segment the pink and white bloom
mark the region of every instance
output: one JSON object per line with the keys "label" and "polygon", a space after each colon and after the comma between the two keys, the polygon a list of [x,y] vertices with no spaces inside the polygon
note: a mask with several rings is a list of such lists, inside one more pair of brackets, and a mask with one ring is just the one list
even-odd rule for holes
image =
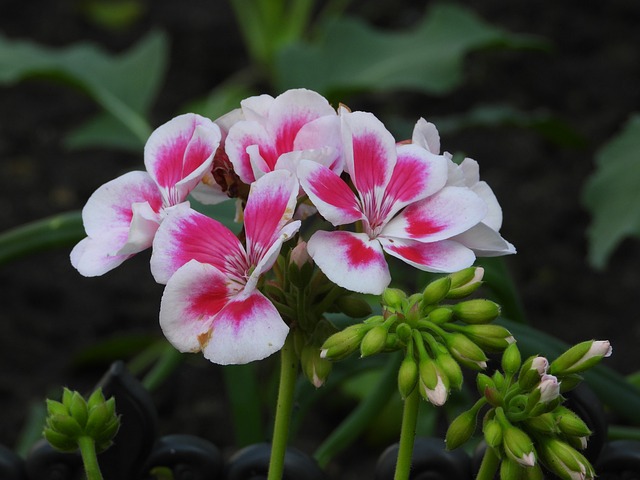
{"label": "pink and white bloom", "polygon": [[226,141],[225,150],[237,174],[248,185],[268,172],[281,169],[285,169],[295,174],[298,163],[302,159],[315,161],[338,173],[342,171],[342,154],[339,119],[336,112],[324,97],[317,93],[306,89],[293,89],[285,92],[275,98],[268,95],[262,95],[248,98],[241,102],[241,109],[244,120],[238,121],[231,126]]}
{"label": "pink and white bloom", "polygon": [[113,269],[135,254],[151,246],[156,231],[164,216],[167,209],[186,201],[187,196],[196,186],[211,166],[214,153],[218,147],[221,136],[219,128],[210,120],[195,114],[185,114],[175,118],[156,129],[145,144],[144,157],[146,171],[129,172],[103,185],[90,197],[82,211],[83,223],[88,236],[77,244],[71,252],[71,263],[83,276],[100,276]]}
{"label": "pink and white bloom", "polygon": [[[453,162],[449,153],[443,155],[449,159],[448,165],[449,169],[447,185],[465,187],[469,188],[482,198],[487,206],[487,213],[480,223],[455,237],[456,240],[474,251],[476,255],[485,257],[506,255],[516,253],[515,247],[501,236],[499,232],[501,228],[503,219],[501,207],[494,193],[487,183],[480,180],[478,163],[470,158],[465,158],[459,165]],[[412,136],[412,143],[422,146],[435,154],[440,154],[440,139],[436,126],[422,118],[416,123]]]}
{"label": "pink and white bloom", "polygon": [[420,269],[435,272],[454,272],[470,266],[476,258],[473,251],[459,242],[451,239],[474,226],[486,216],[487,207],[480,197],[469,188],[447,185],[448,160],[417,144],[397,145],[394,139],[379,120],[369,113],[341,110],[345,163],[345,169],[354,185],[356,193],[331,169],[318,163],[302,160],[297,170],[302,187],[323,217],[335,226],[361,222],[362,232],[336,231],[317,231],[308,242],[309,254],[332,282],[350,290],[364,293],[379,294],[389,285],[390,275],[383,251]]}
{"label": "pink and white bloom", "polygon": [[166,284],[160,308],[160,325],[167,339],[181,352],[202,352],[207,359],[217,364],[241,364],[264,358],[279,350],[283,345],[289,329],[274,306],[257,288],[258,279],[274,264],[283,243],[294,235],[300,227],[300,221],[291,222],[299,186],[294,176],[286,171],[276,171],[265,175],[252,184],[244,214],[244,227],[246,235],[246,249],[231,231],[217,221],[194,211],[185,204],[172,210],[159,228],[154,240],[151,269],[156,281]]}
{"label": "pink and white bloom", "polygon": [[540,397],[539,402],[544,403],[548,403],[554,400],[560,396],[560,383],[556,377],[552,375],[548,374],[544,374],[541,378],[540,382],[537,388],[540,392]]}

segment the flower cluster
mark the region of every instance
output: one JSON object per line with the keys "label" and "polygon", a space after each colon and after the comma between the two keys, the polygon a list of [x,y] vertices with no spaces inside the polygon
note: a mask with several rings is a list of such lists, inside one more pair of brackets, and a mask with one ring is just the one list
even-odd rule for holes
{"label": "flower cluster", "polygon": [[560,478],[567,479],[593,479],[595,474],[592,466],[580,451],[586,448],[591,431],[581,418],[563,405],[565,398],[560,394],[574,388],[580,380],[579,373],[591,367],[612,353],[609,341],[595,341],[591,340],[574,346],[550,364],[545,357],[531,356],[523,362],[516,344],[509,345],[502,356],[502,371],[495,371],[492,376],[481,374],[477,375],[477,387],[481,397],[472,408],[462,413],[451,423],[446,436],[447,448],[452,449],[464,444],[474,433],[479,412],[485,406],[490,406],[482,421],[482,430],[487,447],[493,451],[501,461],[500,472],[502,479],[522,478],[527,479],[543,478],[541,464]]}
{"label": "flower cluster", "polygon": [[[214,121],[190,113],[176,117],[152,132],[144,151],[145,171],[130,172],[100,187],[89,199],[82,213],[87,236],[71,251],[71,263],[85,276],[103,275],[140,251],[152,246],[151,271],[156,281],[166,285],[160,308],[160,325],[168,340],[182,352],[202,351],[206,358],[219,364],[244,363],[267,357],[281,348],[292,325],[276,301],[264,290],[266,274],[276,265],[285,241],[303,234],[308,254],[327,280],[345,290],[381,295],[391,282],[387,255],[424,271],[450,273],[470,267],[477,256],[506,255],[516,250],[500,236],[501,209],[489,186],[479,179],[477,163],[469,158],[457,165],[447,153],[441,154],[437,129],[422,118],[417,122],[410,141],[397,142],[383,124],[370,113],[333,108],[320,94],[298,88],[274,97],[263,95],[244,99],[239,108]],[[239,238],[221,223],[194,210],[188,200],[189,193],[200,202],[214,204],[230,197],[237,198],[243,229]],[[302,229],[302,222],[313,215],[323,217],[325,226]],[[461,352],[461,361],[479,364],[482,360]],[[461,333],[451,331],[446,336],[457,346]]]}

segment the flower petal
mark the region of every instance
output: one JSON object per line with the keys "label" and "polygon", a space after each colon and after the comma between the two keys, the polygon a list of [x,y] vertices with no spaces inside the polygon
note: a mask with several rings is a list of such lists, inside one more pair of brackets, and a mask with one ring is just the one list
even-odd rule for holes
{"label": "flower petal", "polygon": [[507,241],[497,232],[488,226],[483,221],[470,229],[452,238],[454,240],[464,245],[474,251],[478,256],[487,257],[507,255],[517,253],[514,245]]}
{"label": "flower petal", "polygon": [[432,153],[438,155],[440,151],[440,138],[437,129],[433,123],[427,122],[424,118],[420,118],[414,127],[412,138],[412,143],[420,146],[426,149]]}
{"label": "flower petal", "polygon": [[362,198],[373,197],[387,185],[396,162],[396,144],[392,136],[375,116],[366,112],[349,112],[342,107],[340,114],[342,121],[342,130],[344,146],[345,168]]}
{"label": "flower petal", "polygon": [[229,297],[237,292],[231,289],[227,277],[213,266],[192,260],[178,269],[168,282],[163,293],[160,309],[160,325],[164,334],[171,344],[182,352],[196,352],[202,350],[209,340],[215,317],[229,301]]}
{"label": "flower petal", "polygon": [[446,240],[430,243],[424,243],[419,241],[396,238],[377,237],[387,253],[421,270],[432,272],[455,272],[471,266],[475,260],[475,255],[471,250],[459,243],[454,241]]}
{"label": "flower petal", "polygon": [[244,214],[244,220],[248,258],[251,265],[257,265],[264,255],[276,241],[283,226],[292,219],[296,204],[296,200],[299,186],[295,176],[286,170],[279,170],[268,173],[252,184]]}
{"label": "flower petal", "polygon": [[192,260],[212,265],[228,276],[243,277],[247,268],[246,257],[242,246],[234,234],[218,221],[197,212],[189,208],[188,204],[181,204],[169,210],[166,217],[157,232],[153,244],[153,252],[151,258],[151,271],[157,283],[166,283],[179,268]]}
{"label": "flower petal", "polygon": [[[235,172],[244,183],[250,184],[256,180],[252,158],[254,156],[254,162],[259,158],[266,167],[267,163],[263,157],[265,154],[269,159],[274,156],[272,141],[265,128],[262,124],[254,121],[239,121],[231,127],[225,141],[225,150],[231,163],[232,163]],[[275,165],[275,161],[269,168],[262,167],[258,170],[272,170]],[[251,157],[249,151],[250,146],[254,148],[251,151]]]}
{"label": "flower petal", "polygon": [[323,217],[335,226],[352,223],[364,217],[357,198],[345,182],[335,173],[328,168],[315,162],[302,160],[298,168],[297,173],[302,187]]}
{"label": "flower petal", "polygon": [[452,237],[469,229],[481,221],[486,214],[487,208],[481,198],[468,188],[460,187],[445,187],[434,195],[408,206],[386,225],[382,231],[381,236],[414,239],[426,242],[432,242]]}
{"label": "flower petal", "polygon": [[326,115],[309,122],[301,127],[296,136],[294,143],[294,151],[309,151],[318,152],[313,160],[329,168],[339,175],[342,173],[344,163],[343,159],[342,144],[340,129],[340,120],[335,111],[331,108],[331,114]]}
{"label": "flower petal", "polygon": [[229,302],[215,318],[208,339],[203,345],[204,357],[217,364],[242,364],[265,358],[280,350],[284,344],[289,328],[286,324],[273,304],[263,295],[256,290],[247,295],[240,295]]}
{"label": "flower petal", "polygon": [[178,204],[185,200],[189,192],[194,189],[211,164],[215,152],[219,145],[221,138],[221,133],[219,127],[209,119],[195,114],[185,114],[174,118],[156,129],[149,138],[145,146],[145,166],[150,174],[165,193],[166,206]]}
{"label": "flower petal", "polygon": [[112,270],[121,264],[126,260],[133,256],[133,254],[118,255],[113,254],[115,246],[125,244],[128,236],[128,231],[121,231],[93,238],[89,237],[85,238],[75,245],[70,254],[70,260],[73,267],[77,269],[79,273],[86,277],[100,276]]}
{"label": "flower petal", "polygon": [[318,231],[308,240],[307,249],[309,254],[322,271],[332,282],[351,291],[374,294],[381,294],[390,282],[390,273],[380,245],[376,240],[370,240],[366,234],[341,231]]}

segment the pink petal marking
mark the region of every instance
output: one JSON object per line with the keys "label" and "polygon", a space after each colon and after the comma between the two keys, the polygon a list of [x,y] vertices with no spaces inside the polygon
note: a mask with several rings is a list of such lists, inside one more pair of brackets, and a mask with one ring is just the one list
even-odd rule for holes
{"label": "pink petal marking", "polygon": [[375,240],[370,240],[366,234],[341,231],[317,231],[308,241],[307,250],[318,266],[329,279],[338,285],[350,290],[363,293],[380,294],[388,285],[390,281],[389,270],[379,243]]}
{"label": "pink petal marking", "polygon": [[404,239],[379,237],[379,240],[383,247],[385,252],[421,270],[432,272],[455,272],[471,266],[475,260],[475,256],[471,250],[460,244],[454,241],[444,240],[432,243],[425,243],[417,241]]}
{"label": "pink petal marking", "polygon": [[244,277],[248,268],[245,251],[236,236],[228,229],[216,220],[192,210],[185,203],[171,209],[155,235],[151,260],[151,271],[157,283],[166,283],[177,270],[191,260],[212,265],[225,274],[236,279],[239,283],[244,284]]}
{"label": "pink petal marking", "polygon": [[302,160],[297,171],[302,187],[323,217],[335,226],[349,224],[361,219],[363,215],[357,198],[345,182],[335,173],[328,168],[315,162]]}
{"label": "pink petal marking", "polygon": [[269,300],[258,291],[253,291],[247,295],[243,294],[231,300],[220,312],[216,317],[208,336],[202,346],[204,357],[217,364],[242,364],[268,357],[282,348],[289,330],[277,310]]}
{"label": "pink petal marking", "polygon": [[468,188],[460,187],[445,187],[437,193],[423,200],[410,204],[384,227],[381,236],[414,239],[428,242],[432,242],[452,237],[467,230],[480,222],[486,213],[487,206],[477,195]]}
{"label": "pink petal marking", "polygon": [[349,173],[354,184],[363,199],[367,197],[375,197],[377,191],[384,188],[389,180],[396,162],[396,148],[394,139],[381,122],[370,113],[362,112],[348,112],[341,110],[343,137],[345,152],[345,168]]}
{"label": "pink petal marking", "polygon": [[247,151],[249,147],[256,146],[254,154],[260,156],[266,152],[267,156],[273,156],[270,152],[273,148],[271,144],[272,141],[263,125],[255,121],[239,121],[232,126],[225,141],[225,150],[229,159],[233,166],[235,171],[243,182],[250,184],[256,180],[249,152]]}
{"label": "pink petal marking", "polygon": [[247,249],[250,264],[255,266],[266,252],[276,240],[282,227],[292,219],[294,212],[299,185],[294,175],[284,169],[268,173],[252,184],[244,214]]}

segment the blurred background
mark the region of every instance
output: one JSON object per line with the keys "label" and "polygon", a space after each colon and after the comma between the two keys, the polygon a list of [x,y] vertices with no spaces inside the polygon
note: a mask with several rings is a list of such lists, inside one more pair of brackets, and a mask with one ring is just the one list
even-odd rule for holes
{"label": "blurred background", "polygon": [[[266,45],[259,33],[250,31],[249,2],[213,0],[85,0],[81,1],[1,0],[0,15],[0,232],[59,213],[80,210],[95,188],[127,171],[142,169],[142,134],[184,111],[195,110],[212,116],[235,107],[239,99],[253,93],[277,93],[292,86],[309,86],[355,109],[372,111],[391,127],[397,139],[409,138],[413,124],[421,115],[440,127],[442,150],[469,155],[480,163],[482,178],[490,184],[504,209],[503,236],[515,245],[519,253],[504,262],[519,292],[528,323],[569,343],[594,338],[611,340],[615,353],[606,363],[626,376],[640,367],[640,324],[637,304],[640,287],[640,243],[633,237],[639,204],[620,199],[616,208],[629,216],[627,229],[602,248],[588,234],[598,202],[585,193],[596,171],[596,158],[609,159],[606,148],[626,127],[633,114],[640,109],[640,3],[623,0],[603,2],[482,0],[467,4],[378,0],[311,3],[307,13],[273,44]],[[162,289],[150,276],[147,252],[101,278],[83,279],[68,263],[69,246],[3,262],[0,274],[0,444],[16,447],[32,406],[63,384],[78,389],[91,387],[109,362],[96,353],[95,345],[114,338],[128,338],[118,346],[126,356],[150,337],[160,337],[157,317]],[[223,444],[224,421],[224,405],[219,368],[191,357],[168,390],[159,389],[158,403],[166,431],[202,434]],[[409,70],[357,81],[358,61],[337,55],[330,41],[353,53],[367,36],[352,24],[332,25],[333,17],[356,19],[376,34],[381,45],[403,46],[404,57],[392,49],[380,54],[397,60]],[[129,131],[103,129],[106,138],[95,137],[95,118],[110,107],[92,73],[119,86],[116,93],[134,106]],[[87,41],[101,49],[98,61],[87,51],[67,53]],[[640,170],[639,161],[622,171],[636,179]],[[428,24],[434,11],[453,23]],[[460,27],[471,36],[457,45]]]}

